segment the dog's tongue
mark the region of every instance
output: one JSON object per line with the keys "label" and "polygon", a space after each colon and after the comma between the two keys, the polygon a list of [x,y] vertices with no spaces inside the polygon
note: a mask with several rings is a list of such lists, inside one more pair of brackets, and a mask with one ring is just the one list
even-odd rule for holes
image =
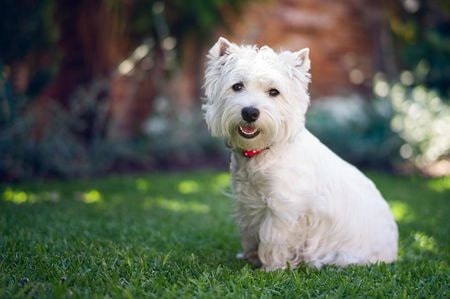
{"label": "dog's tongue", "polygon": [[250,125],[242,125],[241,128],[242,131],[247,134],[251,134],[255,132],[256,130],[256,128]]}

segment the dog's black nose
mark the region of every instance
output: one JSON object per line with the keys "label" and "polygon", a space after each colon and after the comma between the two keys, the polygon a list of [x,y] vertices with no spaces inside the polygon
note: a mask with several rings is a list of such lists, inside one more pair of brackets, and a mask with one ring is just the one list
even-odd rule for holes
{"label": "dog's black nose", "polygon": [[260,113],[258,109],[254,107],[244,107],[241,112],[242,117],[245,121],[249,122],[253,122],[257,120],[259,116]]}

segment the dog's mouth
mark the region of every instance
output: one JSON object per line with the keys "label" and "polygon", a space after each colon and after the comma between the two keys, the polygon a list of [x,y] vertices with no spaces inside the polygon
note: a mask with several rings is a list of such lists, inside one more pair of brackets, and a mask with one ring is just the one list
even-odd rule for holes
{"label": "dog's mouth", "polygon": [[238,127],[238,131],[241,136],[245,138],[250,139],[256,137],[260,132],[255,126],[251,124],[246,123],[244,124],[240,124]]}

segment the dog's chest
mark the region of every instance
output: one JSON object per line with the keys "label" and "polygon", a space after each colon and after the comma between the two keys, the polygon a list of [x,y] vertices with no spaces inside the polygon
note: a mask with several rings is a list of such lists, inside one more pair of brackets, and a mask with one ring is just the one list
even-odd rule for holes
{"label": "dog's chest", "polygon": [[270,201],[273,196],[270,196],[274,193],[273,186],[273,178],[269,171],[261,170],[255,171],[255,170],[243,167],[236,167],[232,172],[232,184],[233,190],[239,209],[243,209],[252,214],[264,213],[270,205]]}

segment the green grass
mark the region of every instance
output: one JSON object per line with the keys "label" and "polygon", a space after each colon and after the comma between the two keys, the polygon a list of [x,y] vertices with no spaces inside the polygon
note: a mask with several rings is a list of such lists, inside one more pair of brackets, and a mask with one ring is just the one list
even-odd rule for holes
{"label": "green grass", "polygon": [[320,271],[303,266],[295,270],[265,273],[235,259],[236,252],[240,249],[237,231],[231,216],[231,200],[224,195],[229,179],[227,174],[208,172],[131,176],[61,182],[36,182],[14,185],[0,185],[0,298],[25,297],[92,297],[191,298],[268,298],[272,297],[293,298],[313,297],[432,298],[449,298],[449,276],[450,178],[432,179],[408,178],[376,173],[369,174],[388,200],[399,224],[400,234],[400,258],[396,264],[341,268],[327,267]]}

